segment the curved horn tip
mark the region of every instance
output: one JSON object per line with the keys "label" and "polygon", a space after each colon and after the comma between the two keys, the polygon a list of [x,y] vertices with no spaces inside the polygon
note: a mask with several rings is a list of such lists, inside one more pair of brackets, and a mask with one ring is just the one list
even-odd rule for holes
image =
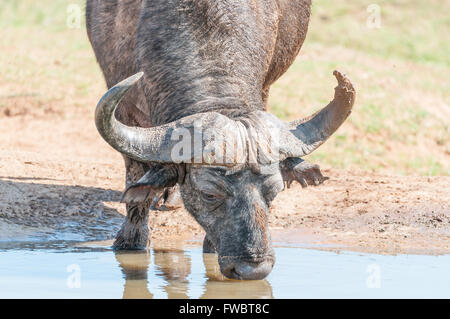
{"label": "curved horn tip", "polygon": [[348,77],[343,73],[337,70],[336,69],[333,73],[333,74],[336,78],[338,82],[338,88],[341,88],[346,89],[347,92],[351,92],[354,93],[355,91],[353,85]]}
{"label": "curved horn tip", "polygon": [[145,73],[141,71],[131,76],[117,84],[116,86],[128,86],[132,85],[138,81],[144,74]]}

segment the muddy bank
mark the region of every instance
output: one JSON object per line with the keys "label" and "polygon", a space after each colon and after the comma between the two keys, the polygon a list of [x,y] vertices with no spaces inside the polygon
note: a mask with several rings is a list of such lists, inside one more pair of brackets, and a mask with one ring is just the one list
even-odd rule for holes
{"label": "muddy bank", "polygon": [[[304,189],[297,185],[279,194],[271,209],[270,222],[274,241],[315,246],[323,246],[381,253],[450,253],[450,199],[448,193],[449,178],[437,178],[378,176],[336,171],[326,171],[332,178],[319,187]],[[112,238],[120,226],[125,211],[123,205],[119,203],[121,181],[117,180],[118,188],[114,190],[82,186],[76,186],[20,181],[13,179],[1,179],[0,186],[2,201],[0,208],[0,240],[16,239],[67,240],[83,241],[90,240],[102,240]],[[170,240],[201,240],[204,232],[183,208],[175,211],[151,211],[152,240],[156,244]]]}
{"label": "muddy bank", "polygon": [[[120,225],[124,212],[124,205],[118,202],[124,183],[122,158],[102,141],[95,129],[91,109],[68,109],[63,115],[57,113],[29,114],[0,117],[0,135],[2,139],[0,146],[0,220],[1,240],[31,236],[47,239],[80,240],[102,240],[112,238]],[[450,177],[424,177],[380,175],[366,172],[333,170],[325,168],[323,173],[331,178],[319,187],[303,189],[297,184],[279,194],[271,209],[270,224],[275,240],[279,242],[299,242],[308,245],[321,245],[382,253],[450,253]],[[193,239],[201,240],[203,231],[184,209],[174,211],[162,212],[151,212],[152,241],[156,243],[170,240]]]}

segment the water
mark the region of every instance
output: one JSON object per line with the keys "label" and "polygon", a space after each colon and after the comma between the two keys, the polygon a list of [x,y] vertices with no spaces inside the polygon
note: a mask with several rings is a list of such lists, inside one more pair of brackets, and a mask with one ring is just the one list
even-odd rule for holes
{"label": "water", "polygon": [[62,242],[55,242],[50,244],[38,243],[4,243],[0,249],[0,298],[450,298],[450,256],[406,255],[391,256],[345,252],[338,253],[276,244],[275,249],[277,261],[273,270],[266,280],[254,281],[237,281],[225,279],[220,273],[215,254],[203,254],[199,246],[187,245],[183,248],[153,249],[147,252],[115,253],[107,245],[100,243],[73,245]]}

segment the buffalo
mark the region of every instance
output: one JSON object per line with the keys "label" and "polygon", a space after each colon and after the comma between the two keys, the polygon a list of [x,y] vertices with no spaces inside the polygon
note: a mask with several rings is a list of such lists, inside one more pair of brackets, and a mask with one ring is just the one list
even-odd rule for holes
{"label": "buffalo", "polygon": [[268,224],[269,206],[278,193],[295,180],[304,186],[321,184],[325,179],[318,166],[301,159],[316,149],[334,133],[350,114],[355,100],[355,91],[349,79],[338,71],[333,72],[338,82],[333,99],[326,107],[309,117],[285,123],[266,111],[270,86],[292,65],[305,39],[309,23],[311,0],[88,0],[86,10],[88,35],[109,89],[97,105],[95,116],[96,126],[103,139],[124,156],[126,171],[126,188],[122,200],[126,204],[127,216],[114,242],[115,250],[146,249],[149,239],[148,216],[150,207],[159,201],[168,201],[176,194],[180,194],[185,207],[205,231],[204,252],[217,252],[221,272],[228,278],[253,280],[265,278],[273,268],[275,260]]}

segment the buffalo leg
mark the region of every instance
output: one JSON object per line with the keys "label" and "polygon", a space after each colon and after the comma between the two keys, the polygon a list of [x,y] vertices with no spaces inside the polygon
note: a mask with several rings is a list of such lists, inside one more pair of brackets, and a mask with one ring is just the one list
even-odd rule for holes
{"label": "buffalo leg", "polygon": [[[150,230],[148,225],[149,213],[149,209],[152,202],[152,198],[149,198],[145,201],[140,203],[126,204],[127,215],[121,228],[116,237],[113,247],[116,250],[125,250],[144,249],[148,246],[150,239]],[[133,184],[142,177],[148,169],[147,165],[137,162],[124,156],[126,169],[126,182],[127,186]]]}
{"label": "buffalo leg", "polygon": [[203,253],[215,253],[216,251],[212,243],[208,237],[206,234],[203,243]]}

